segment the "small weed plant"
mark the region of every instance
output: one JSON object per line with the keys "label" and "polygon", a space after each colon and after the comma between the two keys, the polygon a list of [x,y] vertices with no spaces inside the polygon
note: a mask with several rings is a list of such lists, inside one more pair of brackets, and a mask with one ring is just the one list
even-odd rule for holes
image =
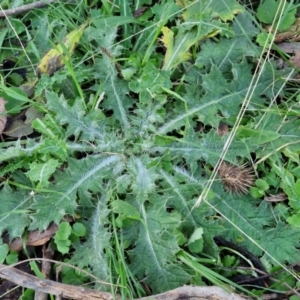
{"label": "small weed plant", "polygon": [[[289,58],[274,45],[275,33],[288,30],[295,20],[298,7],[291,2],[267,0],[260,5],[233,0],[94,1],[78,0],[73,2],[59,1],[42,9],[35,9],[18,16],[10,16],[0,19],[0,59],[4,61],[0,87],[0,96],[6,101],[5,108],[7,119],[0,146],[0,232],[8,234],[11,240],[33,230],[45,231],[50,224],[59,224],[59,229],[51,242],[64,261],[96,276],[100,282],[92,282],[85,274],[63,266],[63,282],[82,284],[131,298],[164,292],[183,285],[228,285],[230,277],[244,271],[237,269],[246,258],[240,253],[227,251],[215,241],[218,237],[242,247],[261,260],[267,273],[275,279],[261,290],[252,290],[252,295],[258,297],[269,289],[284,292],[292,288],[297,289],[298,274],[291,266],[299,261],[300,217],[300,178],[299,155],[300,150],[299,91],[295,77],[298,71],[288,62]],[[50,49],[59,49],[63,55],[57,69],[57,61],[50,61],[45,72],[37,72],[37,67]],[[67,46],[63,39],[71,32],[83,31],[72,42],[76,48]],[[7,244],[2,245],[2,262],[8,255]],[[2,9],[11,8],[10,3],[1,0]],[[279,56],[287,62],[283,68],[279,66]],[[56,70],[48,76],[49,67]],[[66,218],[75,220],[70,225]],[[275,11],[267,10],[270,4]],[[268,24],[274,30],[266,30]]]}

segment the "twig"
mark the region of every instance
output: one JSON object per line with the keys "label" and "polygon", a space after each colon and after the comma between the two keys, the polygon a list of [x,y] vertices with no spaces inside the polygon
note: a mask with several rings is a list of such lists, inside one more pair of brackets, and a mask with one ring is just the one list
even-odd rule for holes
{"label": "twig", "polygon": [[[49,279],[50,277],[51,272],[51,268],[52,264],[47,260],[43,260],[42,263],[42,273],[44,276],[44,278]],[[44,243],[42,251],[43,254],[43,258],[50,259],[52,259],[53,254],[54,256],[54,251],[51,245],[51,243],[49,243],[47,249],[45,244]],[[48,294],[40,291],[36,291],[34,300],[47,300],[48,298]]]}
{"label": "twig", "polygon": [[20,14],[25,13],[32,10],[37,8],[41,8],[49,5],[50,4],[57,2],[57,0],[44,0],[46,1],[41,0],[43,1],[38,1],[33,3],[10,9],[4,10],[1,7],[0,14],[0,18],[16,15]]}
{"label": "twig", "polygon": [[204,287],[184,286],[179,288],[156,295],[137,299],[138,300],[167,300],[188,299],[207,300],[207,299],[230,300],[242,300],[249,299],[239,296],[238,294],[232,293],[227,292],[221,288],[216,286]]}
{"label": "twig", "polygon": [[56,282],[46,279],[41,279],[12,267],[0,264],[0,277],[15,283],[18,285],[38,291],[50,294],[57,296],[61,296],[72,299],[85,300],[113,300],[114,298],[110,293],[98,291],[86,288],[69,285]]}
{"label": "twig", "polygon": [[[120,299],[120,296],[111,294],[106,292],[102,292],[86,288],[64,284],[46,279],[41,279],[29,274],[28,274],[13,267],[0,264],[0,277],[13,282],[20,286],[32,289],[36,291],[42,292],[54,295],[73,299],[90,300],[107,300]],[[209,299],[213,297],[220,300],[244,300],[246,299],[234,293],[229,293],[218,287],[204,287],[185,286],[157,295],[136,299],[139,300],[166,300],[185,299],[189,299],[191,298],[200,300],[205,299]]]}

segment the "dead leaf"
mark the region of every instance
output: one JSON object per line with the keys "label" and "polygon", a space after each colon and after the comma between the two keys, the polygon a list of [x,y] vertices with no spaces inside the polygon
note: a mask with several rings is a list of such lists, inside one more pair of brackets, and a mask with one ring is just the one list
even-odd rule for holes
{"label": "dead leaf", "polygon": [[142,7],[138,8],[133,14],[133,17],[136,18],[141,17],[139,16],[143,15],[143,13],[149,8],[147,7]]}
{"label": "dead leaf", "polygon": [[[300,36],[299,32],[300,26],[300,19],[298,16],[295,21],[293,25],[286,31],[282,32],[277,32],[275,38],[274,42],[277,43],[283,42],[284,40],[288,40],[292,42],[300,41]],[[266,28],[268,32],[269,31],[273,32],[273,27],[271,26],[267,26]]]}
{"label": "dead leaf", "polygon": [[300,69],[300,43],[294,43],[284,42],[277,45],[280,49],[286,53],[293,54],[295,55],[291,57],[289,61],[292,65],[299,69]]}
{"label": "dead leaf", "polygon": [[27,82],[23,84],[20,86],[19,87],[27,96],[27,97],[31,98],[29,97],[33,96],[35,90],[35,86],[38,81],[38,79],[34,80],[36,81],[31,82]]}
{"label": "dead leaf", "polygon": [[264,199],[265,201],[272,202],[281,202],[287,200],[287,198],[286,194],[282,193],[279,193],[281,194],[273,195],[265,196]]}
{"label": "dead leaf", "polygon": [[0,98],[0,133],[1,135],[5,127],[7,121],[7,117],[6,112],[5,105],[7,102],[4,98]]}
{"label": "dead leaf", "polygon": [[[32,231],[28,233],[28,236],[26,241],[26,245],[29,246],[38,246],[43,245],[49,241],[54,235],[59,227],[55,224],[51,224],[46,230],[41,232],[37,230]],[[17,238],[11,241],[9,241],[9,236],[4,236],[4,241],[9,244],[9,247],[10,251],[21,251],[23,248],[23,242],[22,238]]]}
{"label": "dead leaf", "polygon": [[26,118],[27,119],[23,122],[26,124],[31,124],[33,120],[38,119],[36,118],[41,118],[45,115],[43,113],[39,111],[34,107],[33,106],[29,108],[28,108],[25,114]]}
{"label": "dead leaf", "polygon": [[221,122],[220,124],[219,122],[219,128],[218,126],[217,132],[219,136],[222,136],[228,133],[229,133],[229,129],[227,124]]}
{"label": "dead leaf", "polygon": [[5,132],[2,132],[6,135],[12,137],[19,138],[23,136],[27,136],[33,133],[34,131],[32,127],[32,121],[38,118],[42,118],[43,114],[33,107],[29,107],[25,113],[26,118],[25,120],[18,118],[14,119],[10,126],[9,126]]}

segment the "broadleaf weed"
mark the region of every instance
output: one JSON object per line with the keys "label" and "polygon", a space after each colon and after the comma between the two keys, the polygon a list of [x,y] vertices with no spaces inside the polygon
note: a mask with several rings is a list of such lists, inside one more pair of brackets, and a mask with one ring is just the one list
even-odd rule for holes
{"label": "broadleaf weed", "polygon": [[[84,1],[77,1],[74,8],[80,18],[76,19],[68,4],[50,5],[39,17],[34,11],[17,22],[3,22],[6,29],[0,37],[0,43],[5,50],[1,58],[20,56],[19,65],[28,69],[28,79],[35,81],[34,68],[49,48],[84,22],[84,16],[88,15],[89,23],[73,54],[65,66],[51,77],[43,75],[37,81],[34,95],[29,99],[20,89],[16,89],[17,81],[4,71],[0,88],[0,96],[12,101],[18,109],[11,104],[7,112],[13,118],[26,107],[33,106],[43,112],[44,117],[33,120],[34,135],[13,140],[4,137],[0,150],[1,171],[0,208],[0,231],[9,233],[10,238],[20,237],[25,230],[45,230],[51,223],[62,224],[66,216],[80,220],[86,230],[71,243],[69,239],[54,238],[60,245],[60,252],[68,254],[70,263],[90,272],[103,281],[123,286],[117,290],[98,283],[90,286],[121,294],[123,298],[143,296],[150,292],[158,293],[187,284],[202,283],[226,286],[231,282],[213,270],[202,259],[222,262],[221,254],[212,238],[220,236],[246,248],[268,265],[268,272],[277,267],[285,269],[285,275],[299,280],[299,276],[288,267],[299,258],[299,152],[298,91],[290,88],[290,79],[296,74],[290,66],[280,70],[276,59],[271,57],[272,34],[262,49],[255,40],[264,30],[245,7],[234,1],[163,1],[148,8],[148,13],[137,19],[132,16],[137,7],[130,3],[101,1],[103,6],[90,8]],[[253,168],[257,180],[248,195],[240,195],[225,189],[223,184],[229,174],[218,175],[218,170],[224,161],[232,165],[246,163]],[[264,201],[265,195],[285,193],[288,199],[280,203]],[[12,38],[28,41],[28,47],[12,46]],[[192,246],[188,242],[197,229],[201,234]],[[229,130],[220,135],[219,124],[225,124]],[[32,14],[32,28],[27,29],[25,23]],[[48,37],[42,37],[38,30],[41,25]],[[225,268],[226,262],[235,260],[228,256],[223,259]],[[80,281],[73,273],[69,277]],[[281,289],[283,285],[278,284],[274,288]]]}

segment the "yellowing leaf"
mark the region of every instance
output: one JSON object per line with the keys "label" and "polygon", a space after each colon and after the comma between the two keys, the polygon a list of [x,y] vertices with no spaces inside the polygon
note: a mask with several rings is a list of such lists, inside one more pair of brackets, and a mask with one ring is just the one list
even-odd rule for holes
{"label": "yellowing leaf", "polygon": [[170,56],[173,50],[173,42],[174,34],[172,30],[171,30],[167,27],[163,27],[162,30],[163,36],[161,39],[165,46],[167,50],[165,55],[164,64],[168,61],[170,60]]}
{"label": "yellowing leaf", "polygon": [[166,48],[172,50],[171,48],[173,47],[173,41],[174,35],[173,31],[172,31],[167,27],[163,27],[162,29],[162,33],[164,34],[161,40],[162,40],[165,45]]}
{"label": "yellowing leaf", "polygon": [[72,55],[76,46],[78,43],[84,31],[84,30],[88,23],[86,22],[78,28],[69,33],[62,42],[63,43],[56,46],[56,47],[47,52],[40,62],[37,68],[39,78],[43,74],[47,74],[51,76],[58,70],[64,66],[64,60],[68,60],[68,55],[66,55],[65,49],[67,49],[70,55]]}
{"label": "yellowing leaf", "polygon": [[232,21],[235,15],[239,13],[244,11],[243,6],[239,4],[236,0],[226,0],[221,1],[217,0],[203,0],[199,1],[187,0],[176,0],[177,5],[182,8],[182,16],[185,21],[198,20],[198,22],[209,16],[215,19],[219,18],[225,22]]}
{"label": "yellowing leaf", "polygon": [[224,23],[234,18],[235,14],[243,11],[243,7],[234,0],[219,1],[215,0],[203,0],[199,1],[185,0],[177,0],[176,3],[182,9],[182,13],[181,17],[184,22],[178,22],[176,28],[176,35],[168,28],[162,28],[163,35],[162,40],[167,50],[164,61],[163,68],[165,70],[172,70],[178,66],[181,63],[191,58],[190,48],[193,46],[198,46],[201,40],[210,38],[220,34],[228,36],[232,34],[228,28],[228,24]]}
{"label": "yellowing leaf", "polygon": [[164,35],[162,38],[162,42],[163,42],[167,50],[165,56],[163,67],[164,70],[168,70],[172,69],[181,63],[187,60],[192,56],[188,52],[189,48],[197,41],[196,36],[197,38],[197,34],[194,30],[184,33],[179,33],[174,40],[174,34],[168,27],[162,27],[162,31]]}

